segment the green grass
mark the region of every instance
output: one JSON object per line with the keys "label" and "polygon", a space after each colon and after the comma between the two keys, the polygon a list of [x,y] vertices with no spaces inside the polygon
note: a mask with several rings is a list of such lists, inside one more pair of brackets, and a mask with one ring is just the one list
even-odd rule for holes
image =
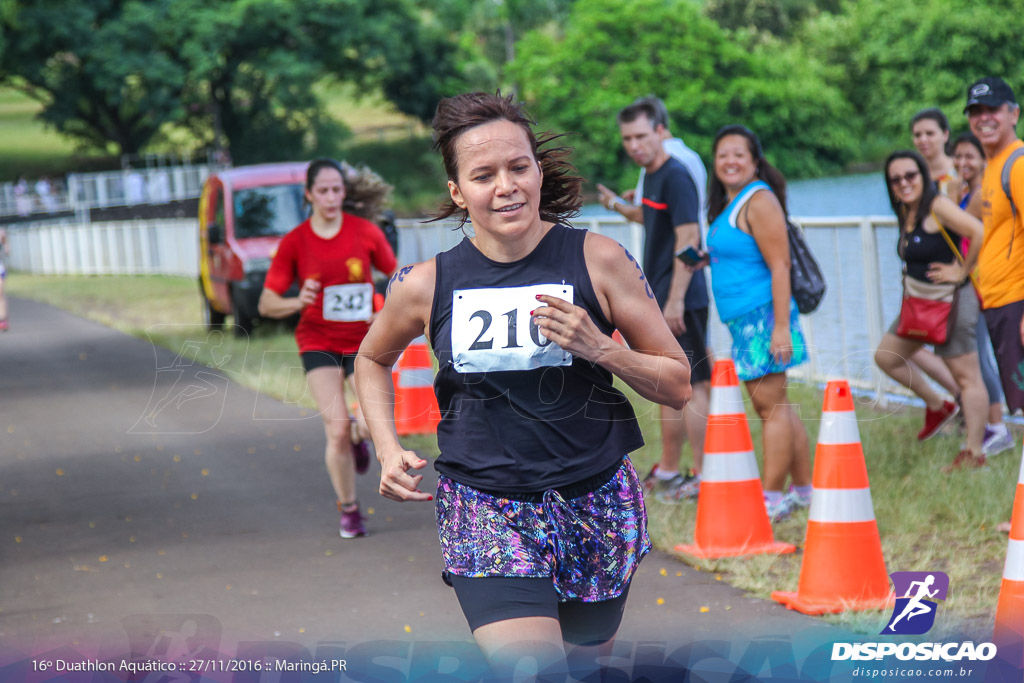
{"label": "green grass", "polygon": [[417,120],[399,112],[377,92],[360,92],[354,85],[347,83],[325,83],[315,85],[315,90],[324,102],[328,112],[337,120],[341,121],[359,137],[366,135],[373,137],[382,129],[393,129],[416,135],[422,135],[428,132],[426,126]]}
{"label": "green grass", "polygon": [[394,186],[392,205],[398,215],[414,217],[431,214],[437,211],[443,199],[447,198],[446,178],[440,156],[432,150],[430,136],[419,136],[397,141],[381,141],[373,140],[348,144],[341,155],[352,164],[366,164]]}
{"label": "green grass", "polygon": [[[986,470],[944,475],[938,469],[952,460],[958,450],[959,438],[952,434],[921,444],[915,440],[921,418],[920,411],[881,412],[864,401],[857,406],[860,433],[871,486],[873,505],[888,571],[943,571],[950,576],[950,593],[928,638],[933,639],[964,630],[986,637],[990,634],[1007,548],[1007,536],[994,530],[996,524],[1009,518],[1020,463],[1017,451],[995,457]],[[701,570],[723,575],[727,581],[765,599],[775,590],[797,590],[802,554],[703,561],[679,556]],[[673,553],[674,544],[694,542],[695,504],[664,505],[653,499],[649,507],[651,534],[659,548]],[[812,456],[821,414],[822,392],[805,385],[793,384],[789,396],[798,404],[812,443]],[[823,617],[828,621],[858,631],[880,633],[890,614],[876,611]],[[806,528],[807,511],[774,526],[776,539],[803,547]],[[656,425],[645,425],[646,448],[634,457],[639,469],[650,467],[658,458]],[[761,451],[761,426],[748,408],[748,421],[759,460]]]}
{"label": "green grass", "polygon": [[[920,445],[914,436],[921,425],[919,410],[881,412],[863,401],[857,405],[859,427],[888,571],[944,571],[950,576],[950,593],[928,638],[935,640],[963,631],[986,639],[990,634],[1008,539],[993,528],[1010,514],[1019,465],[1019,450],[993,458],[987,470],[941,475],[939,467],[953,459],[960,439],[951,434]],[[49,302],[178,352],[190,341],[205,341],[209,333],[200,326],[200,296],[192,279],[166,277],[50,277],[12,273],[7,280],[10,294]],[[297,365],[295,344],[290,330],[273,324],[259,327],[250,339],[240,340],[226,332],[216,350],[219,359],[230,356],[229,362],[219,365],[241,383],[283,400],[313,408]],[[796,590],[802,558],[799,554],[701,561],[680,556],[685,561],[761,598],[768,598],[773,590]],[[696,506],[690,502],[667,506],[652,499],[648,506],[652,539],[658,548],[672,553],[675,544],[692,542]],[[660,434],[650,404],[631,394],[647,444],[631,456],[642,474],[659,458]],[[821,411],[822,392],[804,385],[793,385],[790,397],[798,404],[814,448]],[[879,633],[889,614],[868,612],[825,617],[827,621],[858,631]],[[803,546],[807,515],[805,511],[775,526],[776,539]],[[436,441],[431,437],[415,437],[403,441],[426,455],[437,455]],[[760,423],[747,411],[756,451],[760,454]],[[208,345],[199,344],[198,361],[214,365]]]}
{"label": "green grass", "polygon": [[0,139],[3,143],[0,147],[0,181],[13,180],[20,174],[32,179],[48,174],[58,174],[68,170],[85,170],[103,162],[106,158],[101,155],[92,155],[86,158],[79,157],[76,153],[74,143],[42,123],[35,116],[42,109],[39,103],[18,91],[8,88],[0,88]]}

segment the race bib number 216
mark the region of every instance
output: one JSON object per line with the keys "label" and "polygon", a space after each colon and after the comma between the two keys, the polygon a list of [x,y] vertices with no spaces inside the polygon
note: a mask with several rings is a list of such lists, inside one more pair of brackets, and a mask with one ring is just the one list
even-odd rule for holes
{"label": "race bib number 216", "polygon": [[530,312],[541,305],[535,298],[540,293],[573,302],[573,286],[562,284],[539,284],[520,287],[454,290],[453,295],[451,334],[454,367],[458,373],[529,370],[544,367],[567,366],[572,364],[572,355],[541,334],[538,326],[533,322]]}

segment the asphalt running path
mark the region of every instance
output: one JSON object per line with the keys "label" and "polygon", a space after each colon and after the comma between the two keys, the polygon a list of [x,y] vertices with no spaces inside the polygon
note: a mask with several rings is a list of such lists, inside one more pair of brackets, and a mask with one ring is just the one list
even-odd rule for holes
{"label": "asphalt running path", "polygon": [[[443,641],[459,652],[476,651],[453,592],[440,581],[441,560],[431,506],[388,502],[376,493],[376,477],[360,477],[359,496],[369,513],[370,537],[340,540],[333,496],[322,464],[323,434],[317,415],[249,391],[218,371],[182,363],[174,353],[41,303],[12,299],[10,331],[0,336],[0,644],[0,671],[20,655],[57,651],[88,656],[172,656],[174,646],[193,654],[201,649],[234,656],[247,642],[310,653],[347,652],[350,668],[361,650],[412,644]],[[717,635],[787,636],[822,624],[741,592],[658,551],[644,561],[634,581],[619,639],[625,642],[688,643]],[[430,468],[423,488],[432,489],[436,477]],[[210,343],[197,329],[196,344]]]}

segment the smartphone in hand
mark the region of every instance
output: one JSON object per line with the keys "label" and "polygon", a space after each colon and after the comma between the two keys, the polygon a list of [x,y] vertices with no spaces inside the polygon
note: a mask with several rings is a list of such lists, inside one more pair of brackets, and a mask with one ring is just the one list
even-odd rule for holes
{"label": "smartphone in hand", "polygon": [[706,258],[706,254],[692,245],[691,245],[676,253],[676,257],[688,266],[694,266],[698,265]]}

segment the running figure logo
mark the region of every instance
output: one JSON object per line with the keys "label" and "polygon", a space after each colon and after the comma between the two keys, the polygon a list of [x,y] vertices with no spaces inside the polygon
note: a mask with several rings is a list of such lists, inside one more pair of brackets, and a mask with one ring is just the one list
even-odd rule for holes
{"label": "running figure logo", "polygon": [[949,578],[945,573],[936,571],[930,572],[893,572],[891,576],[897,597],[892,616],[881,633],[887,635],[895,634],[910,635],[924,634],[933,627],[937,609],[937,600],[945,600],[948,592]]}

